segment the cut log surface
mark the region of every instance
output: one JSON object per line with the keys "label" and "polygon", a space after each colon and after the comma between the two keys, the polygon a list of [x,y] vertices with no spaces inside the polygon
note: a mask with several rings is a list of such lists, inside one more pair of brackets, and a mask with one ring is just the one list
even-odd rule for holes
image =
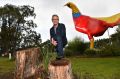
{"label": "cut log surface", "polygon": [[49,74],[49,78],[52,79],[73,79],[71,66],[71,62],[67,59],[62,59],[60,60],[52,60],[49,64],[48,68]]}
{"label": "cut log surface", "polygon": [[35,75],[36,72],[38,67],[38,63],[39,59],[38,61],[40,54],[40,49],[38,48],[27,48],[29,49],[21,50],[16,52],[16,68],[15,79],[24,79],[29,77]]}

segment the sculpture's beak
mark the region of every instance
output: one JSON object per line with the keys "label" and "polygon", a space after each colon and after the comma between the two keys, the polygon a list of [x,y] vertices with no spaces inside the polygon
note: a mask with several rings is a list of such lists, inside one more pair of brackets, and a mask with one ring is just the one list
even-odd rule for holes
{"label": "sculpture's beak", "polygon": [[65,6],[69,5],[67,4],[63,5]]}

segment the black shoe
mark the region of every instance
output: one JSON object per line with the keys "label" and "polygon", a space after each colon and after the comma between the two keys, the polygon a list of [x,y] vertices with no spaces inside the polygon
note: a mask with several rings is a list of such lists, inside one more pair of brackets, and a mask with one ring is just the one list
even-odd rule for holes
{"label": "black shoe", "polygon": [[56,60],[60,60],[66,57],[62,56],[58,56],[60,57],[56,57]]}
{"label": "black shoe", "polygon": [[61,58],[65,58],[63,55]]}
{"label": "black shoe", "polygon": [[61,60],[63,58],[59,57],[56,57],[56,60]]}

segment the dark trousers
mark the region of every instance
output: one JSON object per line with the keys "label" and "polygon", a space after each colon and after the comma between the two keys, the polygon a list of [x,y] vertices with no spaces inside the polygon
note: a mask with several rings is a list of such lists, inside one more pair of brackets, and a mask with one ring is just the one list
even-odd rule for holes
{"label": "dark trousers", "polygon": [[57,37],[57,43],[56,50],[58,57],[64,57],[63,46],[62,38],[58,36]]}

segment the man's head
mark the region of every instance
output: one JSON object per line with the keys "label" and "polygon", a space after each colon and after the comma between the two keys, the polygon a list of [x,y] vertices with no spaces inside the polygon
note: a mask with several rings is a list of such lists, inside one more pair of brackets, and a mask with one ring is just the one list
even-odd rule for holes
{"label": "man's head", "polygon": [[52,19],[53,25],[58,25],[59,21],[59,16],[55,14],[53,16],[52,14]]}

